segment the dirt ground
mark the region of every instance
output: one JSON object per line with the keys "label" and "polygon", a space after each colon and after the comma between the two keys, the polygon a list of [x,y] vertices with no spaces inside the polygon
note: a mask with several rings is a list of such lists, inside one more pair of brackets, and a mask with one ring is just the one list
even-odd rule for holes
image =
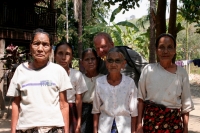
{"label": "dirt ground", "polygon": [[[189,125],[189,133],[200,133],[200,75],[192,74],[189,75],[190,81],[191,93],[195,108],[196,109],[190,112]],[[5,111],[0,111],[0,133],[10,133],[10,115],[11,112],[7,110],[3,110]],[[9,99],[7,99],[7,104],[9,103]],[[8,109],[8,106],[7,107]]]}

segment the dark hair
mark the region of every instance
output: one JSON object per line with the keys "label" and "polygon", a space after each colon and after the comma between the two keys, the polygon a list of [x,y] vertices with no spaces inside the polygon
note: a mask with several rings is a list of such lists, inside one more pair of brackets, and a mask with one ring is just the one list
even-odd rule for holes
{"label": "dark hair", "polygon": [[97,60],[99,58],[96,51],[95,50],[91,48],[89,48],[85,49],[82,53],[82,60],[83,60],[87,52],[90,51],[93,53]]}
{"label": "dark hair", "polygon": [[102,36],[106,38],[110,43],[113,43],[113,41],[111,37],[108,33],[104,32],[100,32],[96,34],[93,39],[93,43],[95,41],[96,37]]}
{"label": "dark hair", "polygon": [[52,46],[52,36],[47,32],[43,29],[39,28],[38,28],[34,30],[31,38],[30,44],[33,42],[34,38],[38,33],[42,33],[47,35],[49,39],[50,43],[50,46]]}
{"label": "dark hair", "polygon": [[[168,33],[163,33],[161,34],[157,37],[155,45],[155,46],[157,50],[159,42],[162,37],[169,37],[173,40],[174,44],[174,48],[176,48],[176,44],[177,46],[175,38],[173,37],[174,36]],[[175,63],[176,58],[176,54],[175,54],[172,60],[172,63]]]}
{"label": "dark hair", "polygon": [[176,40],[175,39],[171,34],[167,33],[163,33],[159,35],[156,40],[156,44],[155,45],[157,49],[158,47],[158,45],[161,38],[166,36],[171,38],[172,39],[174,43],[174,47],[176,48]]}
{"label": "dark hair", "polygon": [[85,49],[82,53],[82,60],[83,60],[87,52],[90,51],[93,53],[96,58],[97,62],[97,67],[96,67],[98,72],[99,68],[99,65],[98,65],[100,62],[100,57],[98,57],[97,52],[92,48],[89,48]]}
{"label": "dark hair", "polygon": [[121,54],[124,59],[125,59],[125,55],[124,51],[117,47],[115,47],[111,48],[108,52],[107,55],[108,57],[109,53],[113,52],[117,52]]}
{"label": "dark hair", "polygon": [[54,55],[57,53],[58,47],[60,47],[62,45],[66,45],[71,49],[72,53],[73,56],[73,49],[71,44],[64,41],[59,43],[55,46]]}

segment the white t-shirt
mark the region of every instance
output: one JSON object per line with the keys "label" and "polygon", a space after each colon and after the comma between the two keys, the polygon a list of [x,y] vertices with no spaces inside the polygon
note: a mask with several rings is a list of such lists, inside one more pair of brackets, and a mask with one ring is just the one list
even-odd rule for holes
{"label": "white t-shirt", "polygon": [[83,97],[82,102],[85,103],[91,103],[92,105],[94,96],[94,91],[96,80],[98,77],[103,76],[103,74],[98,74],[97,76],[90,78],[88,77],[84,74],[83,76],[85,80],[86,84],[88,88],[88,92],[87,90],[83,95]]}
{"label": "white t-shirt", "polygon": [[177,65],[177,69],[176,73],[173,73],[169,72],[162,67],[159,63],[151,63],[153,64],[148,64],[143,70],[141,74],[140,79],[138,83],[138,98],[142,99],[143,100],[150,100],[158,104],[162,104],[168,107],[169,108],[177,108],[182,110],[182,113],[186,113],[189,112],[194,109],[194,105],[191,98],[190,90],[190,86],[189,82],[188,75],[185,69]]}
{"label": "white t-shirt", "polygon": [[97,78],[96,82],[95,93],[93,103],[92,115],[93,114],[101,113],[100,114],[99,118],[98,133],[108,133],[110,132],[112,127],[113,121],[115,119],[117,127],[119,133],[131,133],[131,117],[134,117],[138,115],[137,104],[137,88],[135,84],[133,79],[127,76],[123,75],[122,74],[122,79],[119,85],[114,86],[110,85],[107,81],[107,75]]}
{"label": "white t-shirt", "polygon": [[77,94],[81,94],[88,90],[88,89],[82,74],[80,71],[73,69],[70,68],[70,72],[69,76],[71,83],[73,87],[71,90],[67,90],[67,99],[69,103],[75,103],[75,99],[76,99],[75,95]]}
{"label": "white t-shirt", "polygon": [[17,124],[16,129],[27,129],[35,127],[48,126],[55,126],[59,127],[64,126],[64,123],[62,113],[60,109],[59,98],[59,93],[66,90],[67,89],[71,89],[72,87],[68,76],[65,70],[60,66],[51,62],[48,62],[47,66],[39,70],[33,70],[28,68],[28,62],[26,62],[18,66],[11,81],[7,94],[7,96],[15,96],[13,97],[21,96],[19,117]]}

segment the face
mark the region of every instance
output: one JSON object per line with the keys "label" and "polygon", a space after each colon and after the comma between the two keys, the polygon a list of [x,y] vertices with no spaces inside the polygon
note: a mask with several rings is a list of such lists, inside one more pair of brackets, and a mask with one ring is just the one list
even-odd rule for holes
{"label": "face", "polygon": [[57,51],[54,56],[55,56],[55,59],[56,63],[57,63],[63,67],[66,68],[68,68],[70,63],[71,63],[73,57],[72,56],[72,52],[71,48],[67,45],[63,44],[64,45],[60,45],[57,49]]}
{"label": "face", "polygon": [[158,45],[158,48],[156,50],[157,55],[160,61],[172,61],[173,58],[176,53],[176,48],[175,48],[173,40],[169,37],[167,36],[163,36],[165,37],[160,38]]}
{"label": "face", "polygon": [[110,49],[114,47],[114,44],[109,42],[106,38],[102,36],[99,36],[95,38],[94,43],[96,51],[99,57],[104,58],[107,54]]}
{"label": "face", "polygon": [[84,57],[82,61],[82,65],[84,68],[86,72],[92,71],[96,71],[97,69],[97,59],[93,53],[92,51],[87,51],[89,52],[86,52]]}
{"label": "face", "polygon": [[121,69],[123,69],[125,66],[126,62],[123,57],[121,53],[117,52],[110,52],[107,57],[106,62],[106,66],[110,74],[111,73],[120,73]]}
{"label": "face", "polygon": [[49,38],[46,34],[42,33],[37,33],[34,38],[32,43],[30,45],[30,49],[32,56],[34,60],[35,61],[40,62],[44,62],[49,60],[49,57],[51,53],[52,47],[51,47]]}

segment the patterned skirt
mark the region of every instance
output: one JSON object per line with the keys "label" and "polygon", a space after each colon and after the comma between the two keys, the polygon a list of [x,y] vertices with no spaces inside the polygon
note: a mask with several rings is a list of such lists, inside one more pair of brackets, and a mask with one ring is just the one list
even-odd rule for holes
{"label": "patterned skirt", "polygon": [[69,103],[69,129],[70,133],[75,133],[75,132],[77,125],[77,121],[78,117],[77,113],[76,104],[74,103]]}
{"label": "patterned skirt", "polygon": [[83,103],[82,106],[82,120],[81,129],[81,133],[93,133],[93,115],[92,112],[91,114],[93,105],[89,103]]}
{"label": "patterned skirt", "polygon": [[163,105],[156,104],[150,101],[151,102],[147,101],[149,102],[145,102],[145,107],[144,116],[143,123],[144,121],[143,128],[144,133],[183,133],[183,128],[182,124],[183,124],[181,117],[181,113],[180,109],[173,109],[167,108]]}
{"label": "patterned skirt", "polygon": [[[66,133],[64,131],[64,127],[55,127],[51,129],[46,133]],[[24,131],[20,130],[16,130],[16,133],[39,133],[38,128],[31,128],[33,129],[29,129]]]}

